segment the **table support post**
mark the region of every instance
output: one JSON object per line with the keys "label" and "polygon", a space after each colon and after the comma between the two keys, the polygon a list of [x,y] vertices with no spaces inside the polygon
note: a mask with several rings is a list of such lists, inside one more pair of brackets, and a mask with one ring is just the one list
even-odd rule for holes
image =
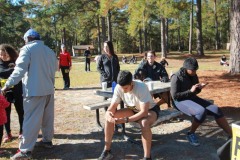
{"label": "table support post", "polygon": [[96,109],[96,121],[98,126],[102,129],[104,128],[102,127],[99,119],[100,118],[99,113],[99,109]]}

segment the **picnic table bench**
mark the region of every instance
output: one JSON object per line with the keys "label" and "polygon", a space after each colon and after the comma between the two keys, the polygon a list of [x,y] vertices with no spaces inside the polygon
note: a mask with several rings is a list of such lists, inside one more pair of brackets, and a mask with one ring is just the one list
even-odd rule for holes
{"label": "picnic table bench", "polygon": [[[169,94],[170,88],[170,82],[168,83],[163,83],[159,81],[153,81],[153,88],[150,90],[151,94],[161,93],[166,92],[168,92],[168,96],[169,96],[167,101],[168,105],[168,109],[166,110],[161,110],[159,113],[159,117],[153,126],[155,126],[164,121],[166,121],[176,117],[182,114],[181,112],[171,107],[170,102],[170,92]],[[96,121],[98,126],[102,128],[102,125],[100,124],[99,115],[99,109],[103,108],[106,110],[108,106],[109,106],[111,102],[109,101],[102,101],[104,102],[91,103],[83,106],[84,109],[91,110],[96,110]],[[111,98],[113,95],[112,91],[110,90],[105,91],[101,90],[96,90],[94,94],[97,95],[104,97]],[[122,109],[124,106],[124,104],[122,103],[120,105]]]}

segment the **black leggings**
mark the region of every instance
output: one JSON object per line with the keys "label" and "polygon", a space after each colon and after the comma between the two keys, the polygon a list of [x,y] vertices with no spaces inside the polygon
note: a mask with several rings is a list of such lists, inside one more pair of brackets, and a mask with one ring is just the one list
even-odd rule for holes
{"label": "black leggings", "polygon": [[[15,100],[14,104],[16,111],[18,115],[20,129],[19,130],[19,134],[22,134],[22,129],[24,116],[23,103],[22,90],[22,86],[21,81],[20,83],[14,86],[13,90],[14,100]],[[12,133],[11,132],[11,126],[10,128],[11,121],[11,103],[10,106],[6,108],[7,122],[4,126],[5,126],[6,132],[8,134]]]}
{"label": "black leggings", "polygon": [[90,58],[86,58],[85,61],[85,71],[90,71]]}

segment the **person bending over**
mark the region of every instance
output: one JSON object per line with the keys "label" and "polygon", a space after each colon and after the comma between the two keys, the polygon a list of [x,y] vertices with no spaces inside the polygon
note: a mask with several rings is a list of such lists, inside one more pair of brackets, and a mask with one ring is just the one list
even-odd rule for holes
{"label": "person bending over", "polygon": [[[144,160],[151,160],[151,153],[150,155],[151,149],[152,137],[151,126],[156,120],[158,118],[159,106],[155,105],[153,101],[150,93],[147,87],[143,82],[132,80],[132,76],[131,72],[127,71],[120,71],[117,80],[117,85],[114,91],[114,94],[112,99],[111,104],[106,112],[105,119],[106,117],[105,128],[105,143],[104,150],[98,160],[105,160],[113,158],[111,151],[111,147],[112,139],[114,131],[114,124],[119,124],[131,122],[137,122],[140,124],[142,132],[142,141],[144,153]],[[117,107],[121,101],[128,107],[121,109],[117,110]]]}
{"label": "person bending over", "polygon": [[195,133],[196,129],[203,123],[207,115],[213,115],[218,125],[231,137],[232,133],[231,129],[221,110],[215,105],[197,96],[201,91],[208,83],[200,83],[196,72],[198,68],[198,63],[196,59],[192,57],[185,59],[183,66],[179,71],[173,74],[171,78],[171,95],[176,108],[185,114],[189,116],[193,117],[192,125],[189,132],[187,134],[187,139],[191,145],[195,146],[199,146],[200,144],[197,137]]}

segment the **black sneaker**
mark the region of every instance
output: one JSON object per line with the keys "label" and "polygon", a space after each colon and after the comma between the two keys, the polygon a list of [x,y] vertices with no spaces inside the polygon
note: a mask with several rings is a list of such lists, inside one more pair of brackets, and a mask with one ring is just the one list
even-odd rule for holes
{"label": "black sneaker", "polygon": [[53,148],[53,144],[51,140],[51,142],[43,142],[42,140],[38,142],[36,142],[35,146],[38,147],[51,148]]}
{"label": "black sneaker", "polygon": [[101,155],[98,159],[99,160],[109,160],[113,158],[113,154],[112,156],[111,151],[104,150]]}

